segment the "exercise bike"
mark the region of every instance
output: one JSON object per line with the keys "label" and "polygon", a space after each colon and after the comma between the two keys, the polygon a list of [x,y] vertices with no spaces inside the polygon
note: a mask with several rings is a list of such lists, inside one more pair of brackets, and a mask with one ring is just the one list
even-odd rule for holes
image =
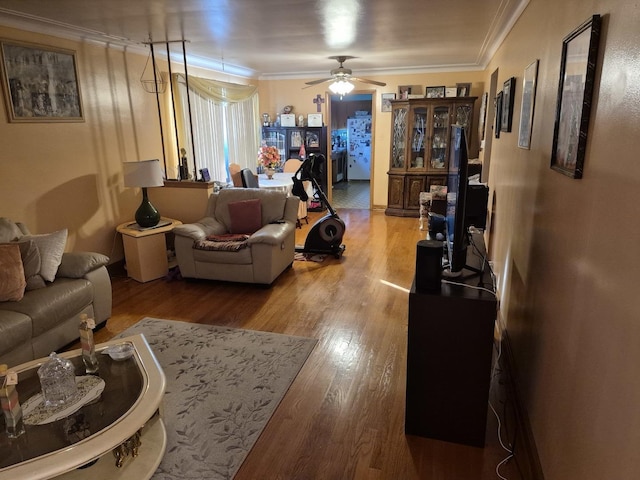
{"label": "exercise bike", "polygon": [[316,178],[319,173],[314,167],[319,169],[327,161],[324,155],[311,153],[303,162],[292,178],[293,182],[292,194],[299,197],[301,201],[308,201],[308,196],[304,188],[303,181],[311,181],[321,202],[326,205],[330,213],[316,221],[308,233],[304,247],[296,246],[295,251],[300,253],[329,254],[334,255],[336,259],[341,257],[346,247],[342,242],[345,229],[345,224],[332,207]]}

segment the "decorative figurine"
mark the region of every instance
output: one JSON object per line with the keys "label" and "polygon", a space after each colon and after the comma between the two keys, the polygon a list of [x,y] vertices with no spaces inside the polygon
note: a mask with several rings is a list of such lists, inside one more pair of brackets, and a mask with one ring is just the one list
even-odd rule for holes
{"label": "decorative figurine", "polygon": [[18,380],[17,374],[8,370],[6,363],[0,366],[0,403],[4,416],[7,436],[10,438],[16,438],[25,432],[22,409],[20,404],[16,387]]}
{"label": "decorative figurine", "polygon": [[80,317],[81,320],[79,328],[80,337],[82,352],[82,356],[85,368],[87,374],[92,374],[98,372],[98,362],[95,351],[95,345],[93,335],[93,328],[95,328],[95,321],[93,318],[89,318],[87,314],[82,314]]}
{"label": "decorative figurine", "polygon": [[183,148],[180,149],[181,156],[181,160],[179,168],[180,172],[180,180],[189,180],[189,172],[187,163],[186,150]]}

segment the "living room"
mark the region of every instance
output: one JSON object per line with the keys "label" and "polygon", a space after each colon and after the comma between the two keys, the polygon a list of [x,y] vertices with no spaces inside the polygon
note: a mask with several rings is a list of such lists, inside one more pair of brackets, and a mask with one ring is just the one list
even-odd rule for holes
{"label": "living room", "polygon": [[[519,148],[516,131],[492,139],[488,180],[491,192],[490,221],[487,243],[496,274],[500,303],[499,323],[508,336],[514,360],[520,401],[527,412],[542,470],[546,479],[633,478],[639,466],[635,453],[640,387],[633,368],[640,356],[632,274],[638,271],[640,260],[635,248],[634,202],[640,190],[640,168],[635,158],[640,142],[634,127],[640,95],[637,66],[639,6],[632,1],[553,2],[549,0],[531,0],[483,70],[416,74],[388,74],[375,77],[388,85],[376,90],[375,150],[373,157],[371,218],[377,228],[372,238],[383,234],[392,239],[395,250],[377,262],[415,264],[415,224],[387,224],[378,218],[387,201],[390,115],[379,111],[379,95],[403,85],[446,85],[470,81],[474,97],[490,91],[493,72],[497,71],[497,91],[510,76],[521,81],[525,67],[539,58],[538,82],[530,150]],[[0,196],[3,216],[26,223],[33,232],[42,233],[69,228],[68,251],[98,251],[117,263],[125,257],[114,227],[129,220],[140,202],[139,190],[123,187],[121,162],[162,157],[155,96],[141,92],[139,79],[147,58],[143,55],[1,25],[0,38],[76,50],[85,122],[44,124],[10,123],[4,115],[0,127],[3,148]],[[603,20],[583,179],[571,179],[550,168],[563,38],[596,12]],[[302,90],[304,80],[258,80],[261,110],[275,113],[288,103],[305,113],[315,112],[314,96],[326,94],[324,86]],[[196,317],[206,310],[210,321],[244,326],[240,312],[232,320],[224,319],[231,286],[223,286],[218,294],[205,294],[203,286],[173,283],[159,289],[168,296],[180,292],[179,302]],[[160,314],[153,299],[145,298],[146,288],[126,285],[114,291],[115,329],[118,321]],[[293,302],[302,286],[321,288],[318,302],[326,315],[331,315],[332,290],[352,285],[322,285],[322,270],[306,264],[302,281],[292,283],[288,301]],[[345,261],[330,266],[348,272],[348,261],[363,255],[377,243],[348,245]],[[134,288],[140,303],[127,302],[130,312],[119,311],[119,296]],[[267,292],[257,291],[248,304],[257,312],[261,301],[275,302]],[[276,320],[265,314],[251,328],[270,328]],[[515,97],[514,125],[518,121],[522,96],[518,82]],[[353,316],[359,319],[359,298],[353,294]],[[399,231],[409,232],[403,243],[394,238]],[[219,307],[215,311],[199,302],[200,298]],[[336,405],[323,408],[340,408],[340,392],[335,392]],[[365,292],[373,305],[377,291]],[[392,411],[389,416],[402,417],[403,411]],[[400,287],[410,288],[404,275]],[[278,453],[277,444],[269,452]]]}

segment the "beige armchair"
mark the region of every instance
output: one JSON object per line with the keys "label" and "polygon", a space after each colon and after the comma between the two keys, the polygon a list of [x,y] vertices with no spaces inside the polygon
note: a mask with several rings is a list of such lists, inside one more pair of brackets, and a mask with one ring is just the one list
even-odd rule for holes
{"label": "beige armchair", "polygon": [[[295,232],[299,199],[277,191],[248,188],[227,188],[210,196],[205,217],[195,223],[174,227],[176,256],[182,277],[269,285],[294,262]],[[261,206],[256,214],[256,204]],[[250,229],[250,224],[256,225]]]}

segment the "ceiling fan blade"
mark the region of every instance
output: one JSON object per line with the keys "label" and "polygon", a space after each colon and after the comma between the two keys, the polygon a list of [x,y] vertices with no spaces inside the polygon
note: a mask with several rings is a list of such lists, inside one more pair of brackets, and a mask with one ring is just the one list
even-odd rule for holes
{"label": "ceiling fan blade", "polygon": [[379,86],[386,86],[386,83],[381,82],[368,79],[366,79],[355,77],[351,77],[351,80],[354,80],[362,83],[371,84]]}
{"label": "ceiling fan blade", "polygon": [[330,81],[334,79],[334,77],[330,77],[328,78],[320,79],[307,82],[305,82],[305,84],[311,86]]}

